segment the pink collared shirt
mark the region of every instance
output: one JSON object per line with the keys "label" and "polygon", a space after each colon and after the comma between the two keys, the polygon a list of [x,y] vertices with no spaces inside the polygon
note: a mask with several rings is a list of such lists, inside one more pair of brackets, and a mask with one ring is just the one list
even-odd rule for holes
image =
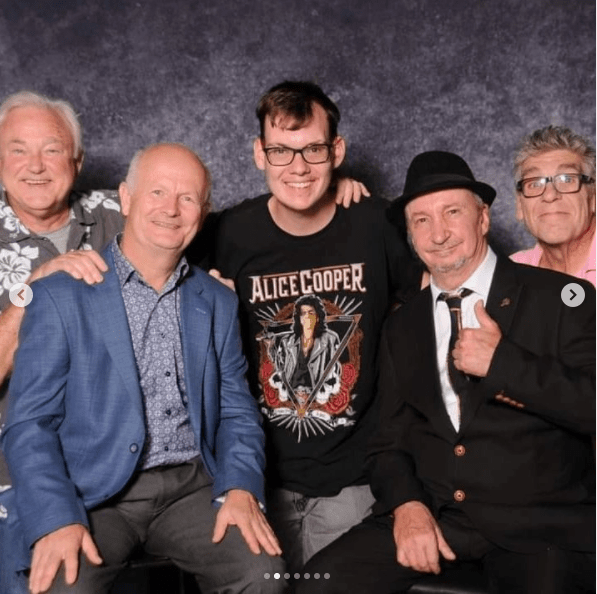
{"label": "pink collared shirt", "polygon": [[[596,274],[596,234],[594,234],[588,257],[581,267],[573,276],[584,279],[590,282],[597,287]],[[544,252],[538,243],[533,248],[514,253],[509,257],[515,262],[534,266],[538,266]]]}

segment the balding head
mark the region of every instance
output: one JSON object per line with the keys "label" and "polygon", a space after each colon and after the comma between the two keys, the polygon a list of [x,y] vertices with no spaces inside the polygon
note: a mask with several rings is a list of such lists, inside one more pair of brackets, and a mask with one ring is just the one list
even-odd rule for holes
{"label": "balding head", "polygon": [[207,181],[207,185],[205,194],[203,198],[203,208],[206,214],[211,210],[211,192],[212,184],[211,175],[207,167],[201,158],[193,151],[184,145],[179,143],[156,143],[143,148],[136,152],[131,161],[127,172],[126,181],[129,188],[133,188],[135,183],[139,164],[144,157],[156,151],[160,152],[161,149],[170,149],[175,153],[178,149],[181,154],[186,154],[196,161],[199,166],[204,170]]}

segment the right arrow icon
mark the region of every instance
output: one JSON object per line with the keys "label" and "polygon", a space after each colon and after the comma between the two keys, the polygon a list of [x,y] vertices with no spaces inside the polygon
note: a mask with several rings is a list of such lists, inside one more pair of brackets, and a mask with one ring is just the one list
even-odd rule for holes
{"label": "right arrow icon", "polygon": [[567,283],[563,288],[561,292],[561,297],[562,301],[566,306],[571,307],[576,307],[580,305],[584,302],[585,296],[585,292],[583,288],[580,284],[576,283]]}

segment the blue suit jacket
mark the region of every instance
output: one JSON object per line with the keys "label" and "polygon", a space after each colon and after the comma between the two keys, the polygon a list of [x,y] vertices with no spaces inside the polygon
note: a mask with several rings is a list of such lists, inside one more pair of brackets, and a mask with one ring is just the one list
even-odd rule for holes
{"label": "blue suit jacket", "polygon": [[[123,489],[138,465],[146,434],[142,399],[127,318],[110,247],[102,254],[110,268],[101,284],[90,286],[61,272],[32,284],[34,296],[23,321],[9,392],[9,406],[2,442],[14,487],[1,495],[0,501],[8,510],[9,541],[18,553],[18,569],[28,566],[30,546],[41,536],[73,522],[87,525],[87,511],[110,498]],[[181,286],[182,345],[191,424],[205,467],[214,480],[214,498],[235,487],[250,491],[263,503],[264,440],[260,414],[245,380],[246,364],[240,341],[236,295],[204,272],[193,267]]]}

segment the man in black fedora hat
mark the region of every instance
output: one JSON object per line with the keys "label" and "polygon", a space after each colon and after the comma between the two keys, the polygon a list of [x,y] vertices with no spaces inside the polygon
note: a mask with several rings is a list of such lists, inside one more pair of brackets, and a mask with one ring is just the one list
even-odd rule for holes
{"label": "man in black fedora hat", "polygon": [[375,501],[374,514],[315,556],[307,565],[304,572],[326,578],[304,580],[296,586],[299,593],[391,593],[406,589],[426,574],[448,571],[463,561],[480,562],[492,593],[549,594],[594,591],[595,552],[594,462],[591,440],[595,422],[595,291],[588,282],[550,271],[519,265],[496,255],[488,244],[489,210],[496,190],[476,180],[465,161],[455,154],[435,151],[417,155],[408,170],[404,192],[393,204],[393,214],[404,218],[412,246],[431,274],[431,285],[387,318],[380,348],[380,395],[377,428],[367,461]]}

